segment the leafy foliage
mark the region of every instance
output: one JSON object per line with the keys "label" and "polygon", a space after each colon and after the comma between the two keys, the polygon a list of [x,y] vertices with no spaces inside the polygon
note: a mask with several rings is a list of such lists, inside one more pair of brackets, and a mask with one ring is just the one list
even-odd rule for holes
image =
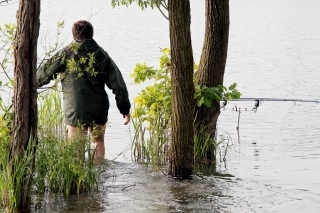
{"label": "leafy foliage", "polygon": [[216,87],[209,87],[205,86],[195,85],[195,96],[196,102],[198,107],[204,106],[207,107],[211,107],[213,101],[217,101],[219,102],[223,100],[230,101],[228,100],[238,99],[241,97],[241,93],[236,89],[237,84],[235,83],[234,83],[227,88],[225,86],[219,85]]}
{"label": "leafy foliage", "polygon": [[67,60],[67,66],[70,72],[77,72],[79,78],[80,77],[84,75],[84,71],[88,73],[92,76],[96,76],[97,74],[97,73],[94,68],[94,67],[96,63],[95,53],[87,53],[87,56],[81,56],[77,62],[74,58]]}
{"label": "leafy foliage", "polygon": [[142,90],[140,95],[135,98],[135,106],[136,111],[133,113],[133,117],[140,117],[143,122],[148,121],[150,125],[149,128],[153,128],[160,119],[164,124],[168,124],[171,112],[171,94],[170,75],[168,65],[169,58],[169,54],[170,54],[168,49],[162,49],[163,55],[160,59],[160,68],[157,70],[144,64],[137,64],[133,72],[130,76],[134,81],[137,84],[144,82],[144,81],[154,79],[154,84],[146,87],[144,90]]}
{"label": "leafy foliage", "polygon": [[[155,164],[163,164],[167,156],[164,150],[170,140],[171,96],[171,91],[169,67],[170,53],[169,49],[166,48],[162,50],[163,55],[160,59],[160,66],[158,70],[145,64],[137,64],[132,74],[130,75],[133,79],[134,83],[139,84],[148,80],[154,80],[154,84],[146,87],[134,100],[135,110],[132,114],[135,133],[133,151],[136,161],[143,162],[152,162]],[[145,138],[146,130],[149,134],[148,138]]]}
{"label": "leafy foliage", "polygon": [[[153,80],[154,83],[143,89],[139,95],[135,97],[134,102],[135,106],[132,114],[135,131],[135,135],[133,141],[133,153],[136,161],[145,162],[150,162],[156,165],[164,162],[164,159],[167,159],[168,143],[170,142],[171,120],[171,90],[170,61],[170,51],[167,47],[161,50],[162,54],[160,58],[159,69],[156,69],[145,64],[137,64],[133,72],[130,76],[136,84],[139,84],[148,81]],[[195,92],[194,97],[198,107],[210,107],[214,101],[229,100],[240,98],[241,94],[236,88],[237,84],[235,83],[227,87],[220,85],[216,87],[211,87],[201,86],[196,84],[196,79],[194,79],[195,85]],[[194,67],[195,71],[198,67],[195,63]],[[204,147],[198,147],[199,150],[206,148]],[[211,143],[211,138],[206,139]]]}
{"label": "leafy foliage", "polygon": [[16,25],[12,24],[5,24],[4,26],[0,26],[0,41],[1,43],[0,50],[2,53],[3,54],[0,61],[0,68],[4,71],[8,78],[8,74],[7,68],[8,70],[8,65],[13,63],[13,55],[14,41],[15,37]]}
{"label": "leafy foliage", "polygon": [[7,117],[1,115],[0,118],[0,144],[2,140],[7,140],[9,137],[10,130],[9,128],[10,120],[6,118]]}
{"label": "leafy foliage", "polygon": [[123,5],[127,6],[127,7],[133,3],[136,2],[139,7],[143,10],[149,7],[153,9],[155,7],[159,7],[161,4],[162,3],[167,1],[163,0],[112,0],[111,3],[113,7]]}

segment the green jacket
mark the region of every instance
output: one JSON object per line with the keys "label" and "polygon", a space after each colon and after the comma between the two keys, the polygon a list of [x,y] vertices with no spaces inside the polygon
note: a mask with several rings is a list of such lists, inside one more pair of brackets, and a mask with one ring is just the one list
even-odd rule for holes
{"label": "green jacket", "polygon": [[74,42],[56,53],[55,55],[40,66],[37,71],[37,85],[40,87],[48,83],[59,75],[61,82],[63,94],[64,115],[66,124],[74,126],[79,125],[91,126],[95,124],[101,125],[106,123],[108,119],[109,102],[107,94],[105,90],[105,84],[111,90],[115,96],[116,104],[121,114],[128,114],[131,106],[128,96],[128,92],[121,73],[114,61],[110,57],[107,52],[102,49],[93,39],[80,42]]}

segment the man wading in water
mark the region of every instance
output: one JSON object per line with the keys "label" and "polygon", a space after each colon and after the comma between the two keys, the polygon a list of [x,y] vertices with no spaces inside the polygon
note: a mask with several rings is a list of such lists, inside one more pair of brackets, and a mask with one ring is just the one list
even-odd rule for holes
{"label": "man wading in water", "polygon": [[90,22],[82,20],[73,24],[72,30],[74,41],[69,45],[58,52],[39,67],[37,71],[37,85],[40,87],[48,83],[60,74],[63,95],[64,117],[67,127],[68,139],[75,139],[76,135],[80,132],[86,135],[89,131],[92,141],[95,146],[95,163],[99,164],[103,162],[105,153],[104,138],[105,130],[108,119],[109,102],[107,94],[105,90],[105,84],[111,90],[115,96],[116,104],[125,121],[123,125],[127,125],[130,121],[130,109],[131,105],[128,96],[128,92],[121,73],[114,61],[110,57],[93,39],[93,27]]}

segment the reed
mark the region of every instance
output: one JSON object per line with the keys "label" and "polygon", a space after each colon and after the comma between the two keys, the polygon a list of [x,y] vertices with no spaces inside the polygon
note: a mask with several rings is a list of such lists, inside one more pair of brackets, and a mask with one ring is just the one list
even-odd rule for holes
{"label": "reed", "polygon": [[[148,128],[147,124],[139,117],[133,117],[132,121],[134,130],[134,136],[132,142],[132,157],[135,162],[143,163],[152,165],[152,167],[157,168],[167,164],[169,159],[169,155],[170,139],[171,139],[170,128],[166,125],[160,125],[163,124],[159,119],[157,124],[153,123],[153,128]],[[230,147],[228,138],[224,140],[218,140],[216,136],[213,137],[212,134],[208,134],[207,128],[203,128],[197,135],[194,135],[194,158],[196,163],[216,163],[217,160],[224,161],[226,157],[228,151]],[[210,160],[208,158],[208,153],[216,157]],[[225,147],[224,149],[220,148],[223,146]]]}
{"label": "reed", "polygon": [[9,145],[10,137],[9,131],[5,134],[1,134],[0,141],[0,152],[2,153],[0,159],[0,209],[6,212],[13,212],[16,208],[17,199],[20,197],[21,189],[23,181],[27,181],[28,177],[32,176],[32,171],[30,170],[30,166],[33,162],[33,150],[35,146],[35,141],[30,140],[27,148],[24,152],[22,158],[18,158],[18,156],[14,156],[14,158],[11,163],[11,159],[9,157]]}
{"label": "reed", "polygon": [[9,154],[8,150],[9,137],[2,134],[1,133],[0,142],[0,152],[2,153],[0,156],[0,209],[4,211],[8,211],[9,212],[14,210],[15,204],[14,187],[11,169],[9,162]]}
{"label": "reed", "polygon": [[133,125],[134,129],[134,136],[132,142],[132,152],[133,160],[136,162],[150,164],[155,168],[157,168],[162,165],[166,164],[168,160],[168,150],[170,139],[169,129],[168,129],[166,124],[160,118],[153,122],[152,128],[148,127],[146,123],[142,121],[141,117],[135,116],[132,120]]}
{"label": "reed", "polygon": [[[0,156],[0,212],[13,212],[16,208],[16,200],[21,192],[21,184],[25,177],[32,176],[32,184],[31,193],[37,197],[41,201],[45,193],[67,195],[80,193],[91,193],[97,191],[101,174],[103,171],[103,165],[97,167],[94,163],[94,152],[91,148],[91,143],[89,137],[83,136],[76,137],[72,142],[68,141],[66,137],[63,121],[63,112],[61,108],[61,98],[59,92],[55,90],[49,90],[41,94],[38,105],[39,109],[38,114],[39,121],[38,138],[38,144],[34,141],[29,141],[28,146],[24,153],[22,159],[15,158],[13,164],[10,163],[9,154],[9,149],[10,133],[9,128],[10,118],[7,116],[0,116],[0,151],[2,154]],[[29,165],[35,163],[34,169],[32,172]],[[85,157],[79,157],[79,152],[85,153]],[[32,151],[36,147],[36,152],[35,157]]]}
{"label": "reed", "polygon": [[65,128],[63,122],[63,111],[61,107],[61,98],[60,93],[56,90],[48,90],[39,97],[39,103],[38,116],[39,120],[38,126],[39,142],[36,155],[36,168],[34,182],[38,193],[42,194],[47,191],[51,193],[62,193],[66,195],[83,192],[91,192],[97,190],[99,179],[102,172],[102,167],[95,166],[94,161],[94,152],[91,148],[91,142],[88,136],[80,134],[71,141],[67,140]]}
{"label": "reed", "polygon": [[[194,156],[196,163],[206,163],[204,162],[216,163],[217,159],[218,156],[220,160],[220,161],[224,161],[229,148],[229,140],[219,140],[217,139],[217,135],[213,135],[213,133],[217,133],[217,131],[213,131],[209,132],[207,127],[202,127],[194,137]],[[221,149],[221,145],[225,145],[226,149]],[[211,155],[215,157],[212,159]]]}

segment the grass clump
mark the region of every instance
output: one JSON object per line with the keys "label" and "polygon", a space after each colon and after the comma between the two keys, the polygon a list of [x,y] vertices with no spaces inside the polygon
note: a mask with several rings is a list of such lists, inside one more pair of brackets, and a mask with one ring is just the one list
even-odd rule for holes
{"label": "grass clump", "polygon": [[14,209],[15,204],[14,187],[13,185],[12,170],[9,163],[9,133],[8,122],[2,115],[0,118],[0,154],[1,152],[0,159],[0,209],[1,209],[5,211],[10,211]]}
{"label": "grass clump", "polygon": [[[32,175],[32,189],[31,193],[37,198],[37,202],[41,201],[46,193],[69,196],[70,194],[85,193],[91,193],[97,191],[100,177],[103,170],[103,166],[96,166],[94,163],[94,152],[91,148],[91,143],[88,137],[83,136],[75,138],[72,142],[67,140],[65,128],[63,122],[63,112],[61,106],[61,98],[59,92],[55,90],[49,90],[40,94],[38,106],[39,113],[38,128],[38,144],[34,141],[30,141],[22,159],[18,160],[14,160],[13,164],[10,163],[9,154],[10,128],[10,119],[7,112],[3,112],[0,118],[0,154],[0,212],[13,212],[16,208],[16,200],[21,192],[21,180],[26,177]],[[85,151],[85,157],[79,157],[78,151]],[[35,162],[35,166],[32,172],[29,167],[31,162]],[[33,156],[31,150],[36,148],[36,154]]]}
{"label": "grass clump", "polygon": [[[47,191],[53,193],[62,193],[66,195],[83,192],[91,192],[97,189],[100,175],[102,171],[101,167],[95,166],[94,161],[94,151],[91,150],[91,144],[90,139],[86,136],[80,135],[71,141],[67,140],[65,126],[63,123],[63,111],[61,107],[61,97],[59,92],[55,90],[49,90],[39,96],[39,116],[38,129],[39,141],[36,154],[36,168],[34,181],[38,193],[43,193]],[[79,152],[86,153],[86,156],[80,157]]]}

